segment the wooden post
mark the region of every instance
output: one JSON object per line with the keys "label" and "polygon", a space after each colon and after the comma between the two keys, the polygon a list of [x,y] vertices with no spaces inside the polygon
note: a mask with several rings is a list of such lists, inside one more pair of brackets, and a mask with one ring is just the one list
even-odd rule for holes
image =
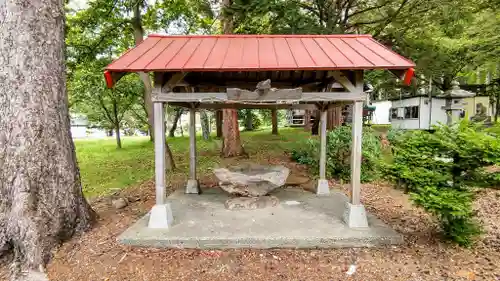
{"label": "wooden post", "polygon": [[360,187],[361,165],[361,155],[362,133],[362,120],[363,102],[358,101],[353,104],[352,127],[352,140],[351,163],[351,194],[350,198],[351,204],[356,205],[360,204]]}
{"label": "wooden post", "polygon": [[156,203],[151,210],[148,225],[149,228],[155,228],[164,229],[169,228],[173,222],[173,216],[170,204],[166,203],[166,195],[165,188],[166,184],[165,177],[165,152],[166,148],[164,118],[164,107],[163,103],[154,103],[153,107],[154,113],[154,124],[155,170]]}
{"label": "wooden post", "polygon": [[192,180],[196,180],[196,123],[195,114],[196,112],[194,108],[190,108],[190,122],[189,126],[190,146],[190,179]]}
{"label": "wooden post", "polygon": [[[352,110],[352,139],[351,162],[351,184],[349,202],[346,202],[346,208],[343,219],[350,228],[364,228],[368,227],[368,222],[365,209],[360,200],[361,185],[360,181],[361,171],[362,147],[362,137],[363,115],[363,101],[358,100],[353,103]],[[355,80],[354,82],[355,86],[354,93],[363,93],[363,71],[355,71]]]}
{"label": "wooden post", "polygon": [[319,176],[320,174],[320,179],[326,179],[326,157],[327,135],[327,115],[328,111],[326,110],[322,110],[321,113],[321,119],[320,124],[321,128],[320,133],[320,159],[319,166],[320,164],[320,169]]}
{"label": "wooden post", "polygon": [[216,111],[215,117],[216,125],[216,136],[219,138],[223,137],[222,136],[222,129],[223,123],[222,125],[223,120],[222,111],[221,109],[217,110]]}
{"label": "wooden post", "polygon": [[327,155],[326,151],[327,145],[327,129],[326,131],[327,123],[327,108],[321,109],[320,132],[320,158],[319,165],[320,167],[318,184],[316,192],[318,195],[322,195],[329,194],[329,186],[328,182],[326,178],[326,161]]}
{"label": "wooden post", "polygon": [[196,108],[190,108],[189,136],[190,140],[190,166],[188,184],[187,182],[185,193],[190,194],[199,194],[199,186],[196,173]]}
{"label": "wooden post", "polygon": [[154,132],[155,160],[155,175],[156,197],[156,205],[164,205],[166,196],[165,189],[166,182],[165,179],[165,140],[164,111],[164,107],[163,103],[154,103]]}

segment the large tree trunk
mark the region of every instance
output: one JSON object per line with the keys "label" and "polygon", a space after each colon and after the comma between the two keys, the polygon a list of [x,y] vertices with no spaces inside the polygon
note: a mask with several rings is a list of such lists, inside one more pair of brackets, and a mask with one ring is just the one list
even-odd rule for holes
{"label": "large tree trunk", "polygon": [[223,115],[222,110],[218,110],[217,109],[215,118],[216,124],[216,136],[219,138],[223,137],[222,136],[223,119]]}
{"label": "large tree trunk", "polygon": [[[153,108],[153,104],[151,99],[152,89],[152,82],[148,74],[144,72],[140,72],[138,73],[144,85],[144,94],[143,98],[148,119],[148,126],[151,133],[150,140],[152,141],[154,138],[154,131],[153,129],[154,125]],[[136,2],[133,9],[134,13],[133,18],[131,22],[133,30],[135,42],[136,46],[142,42],[144,35],[144,31],[142,25],[141,11],[142,3],[139,1]]]}
{"label": "large tree trunk", "polygon": [[[223,109],[223,139],[222,156],[227,157],[231,157],[235,156],[244,155],[245,153],[241,143],[238,121],[237,110],[235,109]],[[222,4],[223,10],[223,17],[221,21],[223,29],[223,34],[233,34],[233,17],[229,13],[228,7],[229,9],[232,4],[232,0],[223,0]]]}
{"label": "large tree trunk", "polygon": [[202,131],[202,135],[204,140],[208,140],[210,137],[210,127],[208,115],[206,110],[202,109],[201,111],[200,109],[200,115]]}
{"label": "large tree trunk", "polygon": [[69,116],[65,82],[64,47],[64,10],[63,1],[51,0],[42,1],[9,1],[0,8],[0,102],[0,251],[13,250],[16,268],[15,267],[13,280],[23,280],[30,277],[21,276],[21,271],[28,271],[27,275],[33,275],[49,261],[53,249],[64,240],[89,228],[95,215],[83,195],[73,142],[71,137]]}
{"label": "large tree trunk", "polygon": [[[150,133],[150,140],[153,141],[154,137],[154,129],[153,131],[154,124],[153,105],[151,97],[152,93],[152,82],[150,78],[148,73],[138,72],[144,85],[144,94],[143,98],[145,105],[146,111],[148,118],[148,125]],[[134,4],[133,11],[134,15],[131,22],[133,30],[135,42],[136,46],[142,42],[144,35],[144,31],[142,26],[141,9],[144,1],[138,1]],[[175,168],[175,163],[172,157],[172,153],[169,146],[167,141],[166,146],[166,168],[169,172]]]}
{"label": "large tree trunk", "polygon": [[278,135],[278,120],[277,111],[276,109],[272,109],[271,111],[272,127],[272,134],[277,135]]}
{"label": "large tree trunk", "polygon": [[223,133],[223,142],[222,157],[233,157],[237,156],[246,155],[241,144],[237,113],[236,109],[223,109],[224,120]]}

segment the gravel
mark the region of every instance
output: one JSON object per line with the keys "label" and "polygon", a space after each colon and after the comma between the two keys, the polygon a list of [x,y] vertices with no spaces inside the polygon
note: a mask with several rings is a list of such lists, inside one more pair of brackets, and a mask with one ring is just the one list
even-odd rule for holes
{"label": "gravel", "polygon": [[[153,182],[149,181],[123,192],[122,196],[136,198],[127,208],[118,210],[113,208],[105,198],[91,203],[101,217],[93,230],[64,244],[55,253],[53,260],[47,267],[50,280],[72,281],[97,280],[201,280],[205,281],[216,280],[260,280],[408,280],[500,280],[500,191],[485,189],[478,191],[476,203],[478,218],[484,226],[485,233],[472,249],[465,249],[440,241],[436,221],[422,210],[411,205],[407,195],[384,184],[365,184],[362,189],[362,199],[367,209],[405,236],[403,245],[379,248],[362,248],[319,250],[234,250],[216,251],[133,248],[117,244],[116,237],[125,229],[149,210],[154,203]],[[0,269],[0,279],[5,276],[5,270]],[[346,186],[336,184],[340,188],[346,191]]]}

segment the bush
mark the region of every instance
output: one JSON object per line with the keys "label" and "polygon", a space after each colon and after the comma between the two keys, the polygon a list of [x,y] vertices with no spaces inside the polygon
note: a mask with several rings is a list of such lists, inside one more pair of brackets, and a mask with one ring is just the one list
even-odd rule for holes
{"label": "bush", "polygon": [[[318,167],[319,159],[319,141],[311,139],[307,139],[306,141],[299,146],[299,148],[292,150],[291,155],[292,159],[297,162],[301,164],[306,165],[313,169],[317,171],[319,166]],[[313,156],[316,155],[316,157]]]}
{"label": "bush", "polygon": [[397,141],[397,139],[404,135],[407,131],[402,129],[396,128],[392,128],[391,126],[387,132],[387,138],[390,143]]}
{"label": "bush", "polygon": [[442,229],[445,237],[463,246],[471,245],[475,236],[480,233],[480,229],[474,218],[474,213],[472,208],[473,198],[471,187],[477,186],[478,176],[483,168],[494,164],[500,156],[500,143],[496,137],[490,134],[483,128],[464,119],[459,123],[452,126],[441,125],[434,128],[435,132],[418,131],[402,134],[395,138],[392,143],[394,152],[393,161],[387,168],[388,175],[401,184],[411,195],[412,200],[417,204],[433,214],[440,220]]}
{"label": "bush", "polygon": [[252,126],[251,130],[255,130],[259,129],[262,125],[263,124],[261,118],[257,113],[255,110],[249,109],[242,109],[238,111],[239,126],[244,127],[247,129],[247,123],[246,125],[248,115],[251,115],[252,121]]}
{"label": "bush", "polygon": [[[327,176],[346,180],[350,180],[350,160],[352,140],[352,130],[350,126],[340,126],[327,133]],[[375,179],[379,176],[381,157],[382,157],[380,140],[371,128],[365,127],[363,131],[362,146],[361,182],[367,182]],[[299,163],[307,165],[315,173],[319,172],[319,140],[309,139],[298,149],[292,151],[292,159]]]}

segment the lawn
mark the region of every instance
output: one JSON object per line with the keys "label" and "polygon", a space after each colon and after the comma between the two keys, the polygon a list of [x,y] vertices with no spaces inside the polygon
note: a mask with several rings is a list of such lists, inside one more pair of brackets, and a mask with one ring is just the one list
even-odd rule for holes
{"label": "lawn", "polygon": [[[124,137],[123,142],[123,149],[117,149],[114,138],[85,140],[75,140],[78,161],[85,195],[90,198],[111,193],[116,191],[144,181],[154,177],[154,153],[153,144],[148,137]],[[269,130],[264,130],[249,132],[242,132],[241,136],[247,153],[255,156],[270,157],[283,155],[283,153],[301,145],[302,141],[311,136],[301,129],[283,128],[278,136],[272,135]],[[198,172],[202,175],[208,173],[210,168],[220,164],[219,156],[221,141],[213,138],[207,141],[198,136],[197,142],[198,156]],[[189,166],[189,137],[168,138],[177,168],[174,173],[170,173],[168,177],[187,175]]]}

